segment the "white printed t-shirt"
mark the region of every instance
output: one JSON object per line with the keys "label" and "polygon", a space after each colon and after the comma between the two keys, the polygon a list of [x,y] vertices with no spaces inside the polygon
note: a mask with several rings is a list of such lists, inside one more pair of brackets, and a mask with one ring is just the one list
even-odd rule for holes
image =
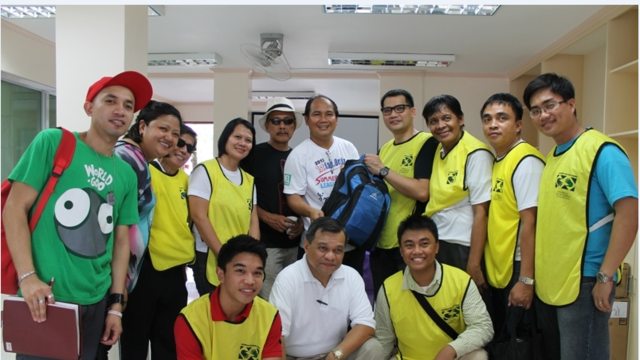
{"label": "white printed t-shirt", "polygon": [[[329,150],[316,145],[311,139],[307,139],[293,149],[286,161],[284,169],[284,193],[289,195],[296,194],[301,196],[312,208],[321,209],[325,202],[329,197],[342,166],[347,160],[359,158],[359,154],[355,146],[351,142],[335,136],[333,143]],[[307,217],[303,217],[305,231],[309,228],[311,220]]]}

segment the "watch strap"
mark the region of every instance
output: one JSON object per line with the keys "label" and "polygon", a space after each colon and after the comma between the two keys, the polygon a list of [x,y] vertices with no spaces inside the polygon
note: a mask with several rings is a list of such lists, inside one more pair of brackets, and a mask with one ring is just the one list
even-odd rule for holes
{"label": "watch strap", "polygon": [[534,285],[535,280],[531,278],[527,277],[520,276],[519,278],[519,282],[520,281],[527,285]]}
{"label": "watch strap", "polygon": [[117,293],[113,293],[109,295],[107,302],[107,306],[110,306],[117,303],[123,306],[124,306],[126,302],[125,299],[124,294]]}

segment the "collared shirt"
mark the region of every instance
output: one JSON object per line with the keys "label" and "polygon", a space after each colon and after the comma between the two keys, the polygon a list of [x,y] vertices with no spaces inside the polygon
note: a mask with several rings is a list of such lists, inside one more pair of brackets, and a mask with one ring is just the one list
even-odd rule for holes
{"label": "collared shirt", "polygon": [[[474,282],[471,281],[462,303],[463,318],[466,325],[466,330],[460,334],[456,339],[448,344],[455,350],[458,357],[485,346],[493,337],[494,332],[492,323],[484,303]],[[375,336],[382,346],[385,356],[390,356],[396,343],[396,337],[390,314],[390,308],[384,292],[384,287],[381,287],[378,294],[375,313],[375,320],[377,325]],[[435,260],[436,268],[434,278],[430,284],[424,288],[418,285],[411,275],[409,267],[405,269],[401,291],[414,291],[427,296],[432,296],[437,293],[443,280],[442,266]]]}
{"label": "collared shirt", "polygon": [[269,300],[279,311],[282,321],[282,334],[285,338],[286,352],[288,356],[301,357],[307,357],[328,353],[343,340],[347,333],[348,326],[365,325],[375,329],[375,323],[371,306],[366,294],[363,278],[352,268],[342,265],[333,273],[325,288],[312,274],[306,256],[282,270],[276,279]]}

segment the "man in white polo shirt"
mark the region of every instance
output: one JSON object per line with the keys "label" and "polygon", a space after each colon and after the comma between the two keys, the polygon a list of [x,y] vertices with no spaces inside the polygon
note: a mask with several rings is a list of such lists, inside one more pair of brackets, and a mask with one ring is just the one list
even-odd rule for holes
{"label": "man in white polo shirt", "polygon": [[336,359],[359,360],[383,360],[382,349],[379,342],[371,337],[375,334],[375,323],[371,306],[366,293],[363,280],[354,269],[341,265],[347,238],[347,234],[337,220],[327,217],[320,217],[310,225],[304,242],[305,256],[280,272],[272,289],[269,300],[279,311],[282,321],[282,341],[287,360]]}

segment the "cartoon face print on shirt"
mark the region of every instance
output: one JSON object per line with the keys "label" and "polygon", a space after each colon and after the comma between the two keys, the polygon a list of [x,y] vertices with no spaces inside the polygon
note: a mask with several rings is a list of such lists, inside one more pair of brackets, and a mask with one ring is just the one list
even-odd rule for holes
{"label": "cartoon face print on shirt", "polygon": [[114,228],[113,207],[106,202],[93,188],[73,188],[63,193],[55,203],[54,214],[54,221],[58,235],[68,251],[78,256],[86,258],[96,258],[106,253],[106,245]]}

